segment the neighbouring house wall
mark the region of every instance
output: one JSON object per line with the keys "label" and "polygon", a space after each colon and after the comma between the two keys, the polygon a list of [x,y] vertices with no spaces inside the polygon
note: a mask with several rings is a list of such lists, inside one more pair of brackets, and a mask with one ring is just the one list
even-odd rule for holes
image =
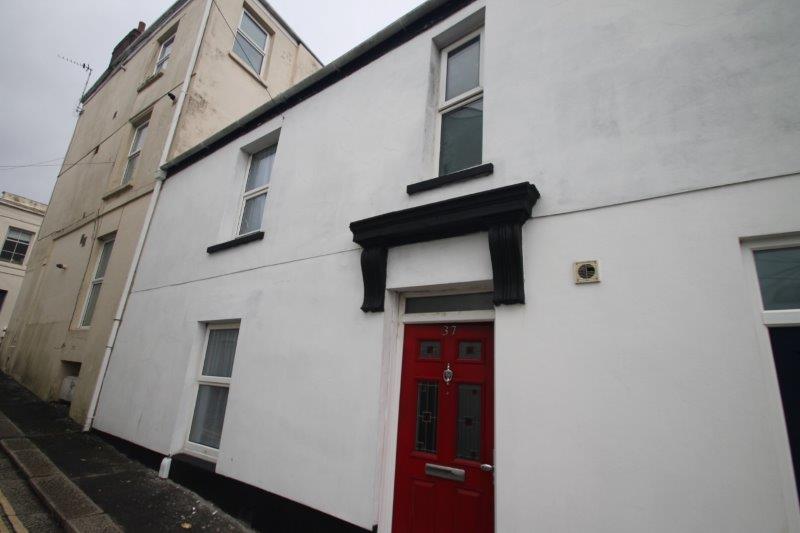
{"label": "neighbouring house wall", "polygon": [[[220,122],[226,125],[276,96],[321,67],[315,57],[270,15],[259,0],[216,0],[211,12],[193,79],[190,84],[187,100],[170,154],[172,158],[204,140],[218,130]],[[262,73],[258,74],[237,56],[233,54],[234,35],[245,9],[257,19],[270,33]]]}
{"label": "neighbouring house wall", "polygon": [[[81,421],[85,418],[100,363],[142,226],[175,107],[167,92],[178,92],[184,79],[203,11],[203,1],[194,0],[178,11],[87,99],[77,123],[43,223],[40,238],[33,250],[30,261],[32,268],[23,285],[18,307],[9,330],[9,342],[2,347],[5,369],[42,398],[51,399],[57,395],[63,378],[63,362],[80,363],[80,374],[70,412],[72,417]],[[111,258],[90,328],[79,327],[88,287],[94,272],[100,247],[98,240],[115,232],[116,237]],[[120,187],[135,129],[145,119],[149,124],[136,170],[128,186]],[[159,76],[152,77],[162,42],[173,33],[175,40],[168,64]],[[58,263],[65,265],[67,270],[56,269]]]}
{"label": "neighbouring house wall", "polygon": [[[86,417],[115,313],[123,292],[173,118],[205,12],[206,0],[193,0],[182,6],[176,4],[173,14],[146,40],[134,46],[134,53],[89,95],[79,118],[42,227],[40,239],[30,255],[31,271],[23,286],[20,303],[9,330],[10,341],[2,347],[3,368],[41,397],[53,399],[62,381],[62,361],[82,364],[70,415],[82,423]],[[171,151],[173,155],[225,126],[269,97],[256,80],[228,55],[234,38],[214,7],[201,49],[191,88],[180,117]],[[90,328],[80,328],[80,320],[99,251],[98,239],[116,231],[117,235],[101,296]],[[265,68],[265,79],[281,91],[292,83],[294,51],[298,46],[276,22],[270,22],[276,33],[272,62]],[[136,126],[146,120],[149,124],[136,171],[129,185],[121,185]],[[176,35],[167,66],[157,75],[153,75],[162,43],[171,35]],[[241,2],[216,0],[237,23],[242,10]],[[216,68],[224,72],[223,83],[218,83]],[[54,267],[58,262],[68,266],[65,272]],[[198,93],[204,102],[199,106]],[[224,60],[210,63],[211,58]]]}
{"label": "neighbouring house wall", "polygon": [[[391,477],[396,418],[385,384],[397,369],[391,307],[383,314],[362,314],[360,253],[347,226],[356,219],[525,181],[535,183],[542,196],[523,232],[527,303],[496,310],[496,518],[498,531],[710,532],[782,532],[798,527],[794,488],[787,489],[785,473],[791,469],[784,435],[773,432],[775,379],[766,373],[753,321],[752,283],[742,266],[740,238],[800,231],[800,152],[798,63],[800,11],[792,1],[725,0],[708,4],[648,1],[634,5],[588,1],[557,3],[487,0],[484,44],[484,161],[496,165],[492,176],[408,197],[405,185],[434,176],[435,87],[439,56],[432,39],[481,6],[478,2],[166,181],[100,399],[96,428],[167,455],[182,451],[191,417],[205,322],[239,319],[241,328],[216,471],[367,528],[390,529]],[[387,287],[390,291],[492,280],[485,233],[390,249]],[[281,129],[264,222],[265,239],[209,256],[206,247],[235,237],[248,156],[241,149]],[[571,279],[573,261],[599,259],[602,283],[578,288]]]}
{"label": "neighbouring house wall", "polygon": [[[28,266],[32,248],[43,217],[43,212],[33,212],[27,209],[22,209],[0,198],[0,247],[5,240],[11,227],[27,231],[33,233],[34,235],[23,264],[19,265],[4,261],[0,261],[0,290],[7,291],[0,313],[0,336],[4,337],[5,331],[8,325]],[[47,206],[35,202],[41,210]]]}

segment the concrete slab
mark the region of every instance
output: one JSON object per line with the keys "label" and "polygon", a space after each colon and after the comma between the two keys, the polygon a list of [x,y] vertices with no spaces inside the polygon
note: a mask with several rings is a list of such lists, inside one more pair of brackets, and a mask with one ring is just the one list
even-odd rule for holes
{"label": "concrete slab", "polygon": [[25,449],[21,450],[14,450],[8,451],[11,458],[28,478],[34,478],[51,476],[59,472],[58,468],[53,464],[47,456],[37,449]]}
{"label": "concrete slab", "polygon": [[41,513],[43,510],[41,503],[26,480],[17,478],[19,479],[6,479],[0,480],[0,490],[11,505],[16,515],[24,515]]}
{"label": "concrete slab", "polygon": [[49,513],[44,512],[40,513],[21,515],[15,516],[30,533],[62,533],[64,530]]}
{"label": "concrete slab", "polygon": [[5,479],[18,479],[20,475],[16,468],[11,461],[2,456],[0,459],[0,480]]}
{"label": "concrete slab", "polygon": [[128,469],[141,468],[139,464],[132,461],[95,435],[82,433],[76,434],[71,433],[62,435],[35,437],[31,439],[58,467],[67,477],[72,478],[109,473]]}
{"label": "concrete slab", "polygon": [[3,439],[0,443],[0,447],[8,453],[15,451],[21,450],[36,449],[37,447],[33,442],[26,438],[10,438],[8,439]]}
{"label": "concrete slab", "polygon": [[17,427],[23,433],[28,436],[59,434],[80,432],[82,428],[69,418],[66,409],[62,406],[54,405],[39,401],[38,403],[28,403],[16,404],[10,403],[2,405],[2,411]]}
{"label": "concrete slab", "polygon": [[[136,456],[126,455],[95,434],[83,434],[80,427],[69,419],[63,406],[49,404],[30,398],[19,385],[0,372],[0,413],[4,413],[28,439],[0,439],[0,450],[6,442],[10,451],[27,462],[30,474],[46,473],[46,463],[35,460],[45,457],[59,470],[56,474],[31,478],[29,482],[35,493],[32,498],[38,502],[40,514],[45,508],[42,501],[70,531],[184,531],[183,524],[190,524],[193,531],[235,532],[250,531],[246,526],[192,492],[168,480],[159,479],[154,471],[135,460]],[[21,476],[21,469],[15,468],[10,461],[4,461],[0,451],[0,483],[7,481],[25,482],[21,479],[14,480],[13,475]]]}
{"label": "concrete slab", "polygon": [[35,395],[23,387],[22,387],[12,379],[5,375],[0,375],[0,405],[27,403],[34,403],[40,401]]}
{"label": "concrete slab", "polygon": [[[80,489],[62,474],[57,474],[52,476],[32,479],[30,482],[34,490],[63,523],[73,519],[93,515],[102,514],[102,510]],[[136,500],[131,499],[128,503],[129,505]]]}
{"label": "concrete slab", "polygon": [[[76,479],[77,484],[127,531],[182,531],[181,524],[186,523],[192,524],[191,531],[240,532],[248,530],[244,526],[198,497],[169,481],[159,479],[155,473],[148,472],[144,476],[142,472],[122,472],[114,474]],[[130,505],[133,500],[136,504]]]}
{"label": "concrete slab", "polygon": [[69,533],[112,533],[117,532],[122,533],[123,530],[106,514],[103,514],[80,518],[68,521],[65,525],[65,530]]}
{"label": "concrete slab", "polygon": [[21,431],[11,421],[4,417],[0,421],[0,438],[19,437],[23,435]]}

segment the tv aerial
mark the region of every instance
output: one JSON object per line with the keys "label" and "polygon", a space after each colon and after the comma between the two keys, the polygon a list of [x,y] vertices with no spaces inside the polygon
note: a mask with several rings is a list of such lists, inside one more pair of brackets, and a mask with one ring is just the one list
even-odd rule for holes
{"label": "tv aerial", "polygon": [[76,61],[74,60],[58,54],[59,58],[69,63],[79,67],[83,70],[87,72],[87,76],[81,96],[75,109],[76,113],[80,115],[83,109],[82,101],[88,87],[93,71],[92,67],[88,63]]}

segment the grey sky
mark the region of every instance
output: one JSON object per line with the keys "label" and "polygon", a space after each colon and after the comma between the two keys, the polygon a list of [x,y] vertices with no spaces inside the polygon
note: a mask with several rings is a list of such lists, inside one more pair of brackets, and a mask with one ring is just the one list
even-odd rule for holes
{"label": "grey sky", "polygon": [[[81,69],[58,58],[59,54],[91,65],[94,69],[93,79],[97,79],[108,63],[111,51],[120,39],[141,20],[151,24],[174,0],[0,0],[4,11],[0,21],[0,134],[0,189],[44,202],[48,201],[77,117],[74,111],[87,75]],[[423,0],[268,0],[295,31],[324,62],[328,63],[421,3]],[[26,165],[35,163],[42,165],[23,168],[7,168],[13,165]]]}

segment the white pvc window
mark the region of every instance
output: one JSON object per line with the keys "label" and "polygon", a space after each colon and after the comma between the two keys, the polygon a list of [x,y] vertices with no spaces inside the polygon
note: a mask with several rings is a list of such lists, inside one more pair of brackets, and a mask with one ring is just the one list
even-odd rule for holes
{"label": "white pvc window", "polygon": [[753,251],[758,277],[764,311],[778,311],[795,310],[800,311],[800,246],[759,250]]}
{"label": "white pvc window", "polygon": [[114,239],[110,238],[102,241],[102,246],[87,295],[80,323],[81,327],[89,327],[91,324],[110,258],[113,249]]}
{"label": "white pvc window", "polygon": [[478,165],[482,163],[483,115],[482,54],[483,30],[478,30],[442,50],[441,57],[439,112],[439,139],[438,144],[439,166],[439,174],[444,175]]}
{"label": "white pvc window", "polygon": [[197,392],[187,446],[191,450],[207,455],[215,456],[220,445],[238,337],[239,324],[227,324],[225,325],[209,325],[206,334],[203,359],[197,382]]}
{"label": "white pvc window", "polygon": [[33,238],[34,234],[25,230],[9,227],[7,235],[0,252],[0,261],[8,262],[13,264],[22,265],[24,261]]}
{"label": "white pvc window", "polygon": [[242,201],[241,218],[238,235],[244,235],[261,229],[267,198],[272,170],[276,154],[277,144],[253,154],[250,159],[248,174]]}
{"label": "white pvc window", "polygon": [[146,122],[138,126],[135,131],[129,152],[122,181],[122,184],[126,184],[132,181],[141,153],[143,144],[145,140],[147,130],[149,123]]}
{"label": "white pvc window", "polygon": [[175,35],[172,35],[162,43],[159,53],[154,72],[156,74],[164,70],[167,65],[171,55],[171,51],[175,40]]}
{"label": "white pvc window", "polygon": [[244,11],[236,35],[233,49],[233,53],[243,60],[247,64],[252,68],[254,72],[260,75],[262,71],[269,38],[269,34],[265,28],[260,24],[246,11]]}

